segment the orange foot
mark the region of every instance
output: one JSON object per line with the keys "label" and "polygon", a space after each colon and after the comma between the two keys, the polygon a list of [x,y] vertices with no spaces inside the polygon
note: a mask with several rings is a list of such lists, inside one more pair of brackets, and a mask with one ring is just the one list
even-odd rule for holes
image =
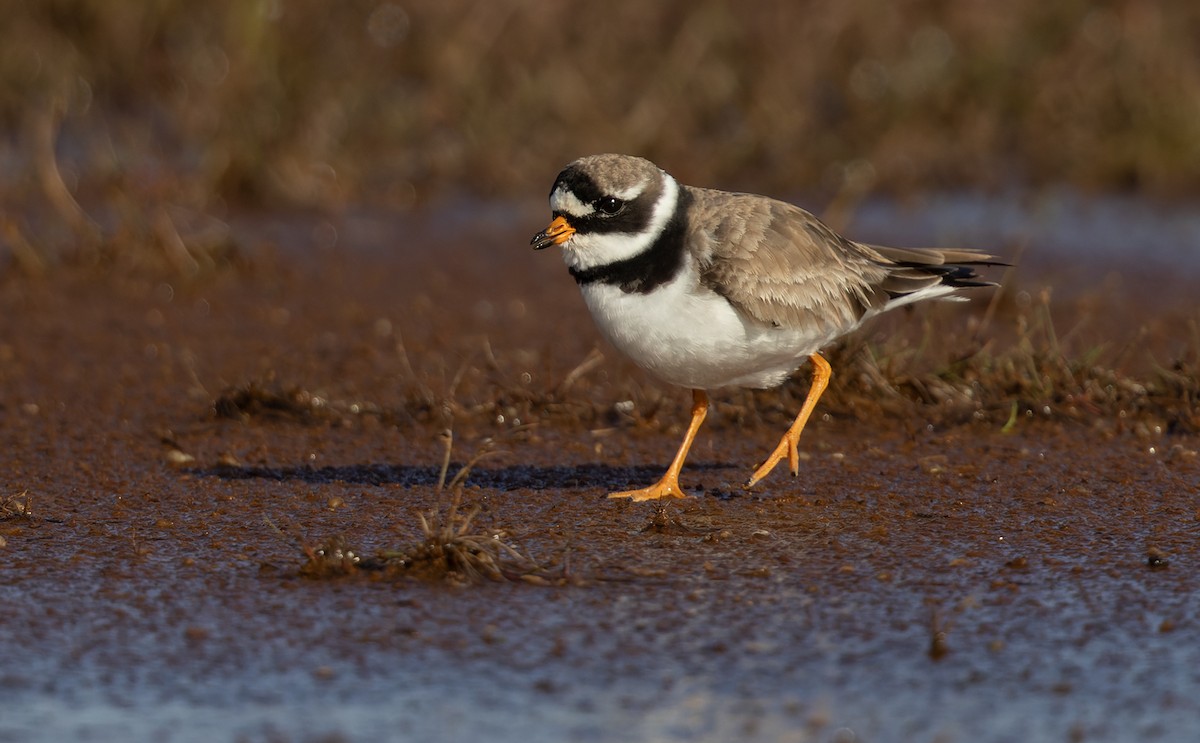
{"label": "orange foot", "polygon": [[745,485],[748,488],[753,486],[771,472],[774,468],[786,455],[788,459],[792,476],[798,475],[799,469],[798,443],[799,437],[799,430],[793,435],[791,428],[781,439],[778,445],[762,464],[757,468]]}
{"label": "orange foot", "polygon": [[635,502],[668,498],[685,498],[689,496],[683,492],[678,483],[678,476],[698,430],[706,415],[709,401],[704,390],[693,390],[692,418],[680,448],[664,476],[655,484],[646,488],[609,494],[608,498],[629,498]]}
{"label": "orange foot", "polygon": [[668,498],[686,498],[690,496],[683,492],[675,478],[665,477],[657,483],[648,487],[634,490],[609,493],[608,499],[628,498],[635,502]]}
{"label": "orange foot", "polygon": [[809,358],[814,367],[812,384],[808,395],[802,408],[794,422],[784,435],[775,449],[755,471],[744,487],[750,488],[771,472],[776,465],[787,455],[793,477],[799,474],[798,442],[803,429],[817,402],[827,387],[831,374],[831,367],[825,359],[816,353]]}

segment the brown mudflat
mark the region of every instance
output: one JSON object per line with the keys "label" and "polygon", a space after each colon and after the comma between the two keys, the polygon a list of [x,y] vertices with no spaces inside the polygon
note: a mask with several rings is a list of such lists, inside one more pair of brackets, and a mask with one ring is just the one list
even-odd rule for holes
{"label": "brown mudflat", "polygon": [[[846,399],[827,398],[803,439],[800,477],[778,470],[751,493],[739,486],[786,426],[789,412],[770,395],[720,394],[682,475],[696,497],[659,505],[608,501],[605,492],[651,482],[670,459],[686,418],[687,393],[657,387],[601,344],[560,261],[523,250],[526,227],[416,225],[398,225],[386,251],[352,244],[308,250],[309,230],[282,230],[279,251],[182,283],[109,268],[70,268],[42,280],[12,277],[0,284],[0,698],[0,739],[442,740],[1184,740],[1200,735],[1197,547],[1200,528],[1198,441],[1156,419],[1084,412],[946,421],[914,402],[909,414],[852,412]],[[435,510],[445,428],[455,429],[451,476],[490,437],[500,452],[473,465],[461,495],[478,512],[471,527],[502,538],[539,567],[498,581],[433,580],[395,567],[314,578],[302,574],[314,551],[334,540],[369,563],[421,540],[418,512]],[[1134,338],[1145,324],[1124,313],[1144,298],[1140,284],[1108,302],[1112,338]],[[1145,315],[1194,317],[1194,297],[1164,281]],[[987,297],[968,305],[917,311],[897,323],[962,322],[985,313]],[[1044,277],[1018,273],[1009,279],[1033,290]],[[1149,339],[1171,349],[1171,330]]]}

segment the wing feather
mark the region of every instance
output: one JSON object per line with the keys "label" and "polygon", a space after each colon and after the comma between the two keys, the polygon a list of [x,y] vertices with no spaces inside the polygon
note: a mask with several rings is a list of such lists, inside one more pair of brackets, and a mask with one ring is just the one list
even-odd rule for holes
{"label": "wing feather", "polygon": [[856,326],[866,315],[882,311],[895,302],[923,299],[922,292],[945,296],[958,287],[988,285],[977,278],[972,265],[997,265],[992,256],[974,251],[953,249],[892,248],[860,244],[841,237],[808,212],[788,203],[746,194],[732,194],[705,189],[692,189],[697,217],[690,226],[692,239],[699,247],[701,280],[745,313],[762,322],[779,326],[846,331]]}

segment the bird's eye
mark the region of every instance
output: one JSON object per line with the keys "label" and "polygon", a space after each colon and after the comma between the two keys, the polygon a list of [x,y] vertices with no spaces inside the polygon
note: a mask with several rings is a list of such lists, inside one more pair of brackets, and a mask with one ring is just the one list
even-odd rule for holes
{"label": "bird's eye", "polygon": [[607,215],[615,215],[623,209],[625,202],[614,197],[603,197],[596,202],[596,207],[603,213]]}

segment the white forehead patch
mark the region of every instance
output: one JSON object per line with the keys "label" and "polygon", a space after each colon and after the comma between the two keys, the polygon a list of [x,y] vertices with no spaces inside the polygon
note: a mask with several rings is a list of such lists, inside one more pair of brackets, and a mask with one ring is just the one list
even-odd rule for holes
{"label": "white forehead patch", "polygon": [[556,187],[550,197],[550,207],[553,212],[562,212],[578,218],[586,217],[594,212],[594,207],[581,201],[575,194],[563,186]]}

